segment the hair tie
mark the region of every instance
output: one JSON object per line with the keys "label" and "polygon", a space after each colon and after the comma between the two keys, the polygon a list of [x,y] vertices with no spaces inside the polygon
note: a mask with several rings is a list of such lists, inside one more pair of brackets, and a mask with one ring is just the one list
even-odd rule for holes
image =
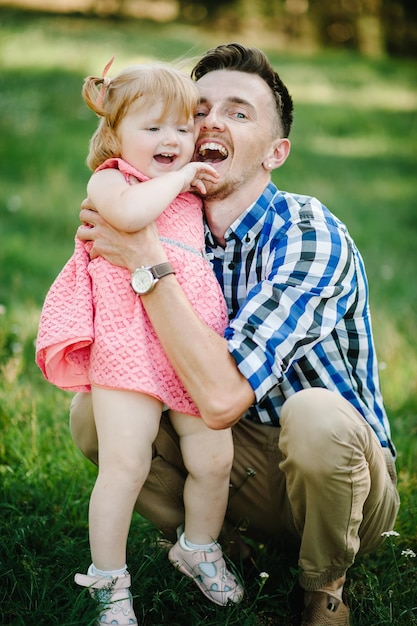
{"label": "hair tie", "polygon": [[97,100],[97,104],[98,106],[102,106],[103,101],[104,97],[104,93],[106,88],[109,84],[110,83],[110,79],[106,79],[106,77],[107,73],[114,61],[114,54],[103,69],[101,77],[103,82],[102,83]]}

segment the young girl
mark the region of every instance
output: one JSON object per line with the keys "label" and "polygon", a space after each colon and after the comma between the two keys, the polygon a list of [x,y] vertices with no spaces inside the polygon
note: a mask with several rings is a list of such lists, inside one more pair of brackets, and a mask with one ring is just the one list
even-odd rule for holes
{"label": "young girl", "polygon": [[210,430],[199,417],[197,408],[179,381],[160,344],[142,306],[140,295],[147,293],[167,274],[174,273],[200,317],[221,334],[228,322],[223,295],[205,255],[201,201],[191,191],[205,192],[204,181],[216,182],[218,174],[209,164],[192,162],[195,141],[193,117],[198,98],[197,87],[187,76],[168,66],[157,64],[152,66],[136,66],[125,69],[112,79],[88,76],[83,87],[84,102],[102,119],[91,141],[87,163],[94,172],[88,184],[88,196],[102,216],[119,230],[136,231],[155,219],[169,261],[153,268],[140,268],[131,275],[126,269],[113,266],[100,257],[90,261],[86,247],[77,239],[74,254],[48,292],[42,312],[37,343],[37,362],[48,380],[61,388],[77,391],[91,389],[99,446],[99,471],[90,501],[89,522],[92,563],[86,575],[76,574],[76,583],[88,587],[100,602],[100,624],[138,624],[133,610],[129,575],[126,564],[126,543],[134,505],[150,469],[152,443],[157,435],[162,408],[168,406],[173,425],[180,438],[181,448],[188,475],[184,488],[185,522],[184,532],[169,553],[169,559],[181,572],[193,578],[205,596],[218,605],[241,601],[243,591],[227,568],[217,541],[226,509],[233,450],[231,430]]}

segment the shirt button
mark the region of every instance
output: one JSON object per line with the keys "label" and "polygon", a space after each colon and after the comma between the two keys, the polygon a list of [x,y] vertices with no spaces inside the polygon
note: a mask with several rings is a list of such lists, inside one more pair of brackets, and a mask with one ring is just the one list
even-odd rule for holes
{"label": "shirt button", "polygon": [[232,262],[228,264],[228,269],[233,270],[235,267],[235,263]]}

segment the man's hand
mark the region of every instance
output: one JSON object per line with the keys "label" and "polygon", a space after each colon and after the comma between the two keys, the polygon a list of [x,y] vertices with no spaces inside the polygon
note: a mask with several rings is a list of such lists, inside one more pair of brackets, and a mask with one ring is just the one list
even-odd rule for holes
{"label": "man's hand", "polygon": [[114,265],[126,268],[133,272],[138,267],[159,264],[168,260],[159,240],[156,226],[154,222],[138,232],[128,233],[117,230],[102,218],[95,210],[87,198],[81,205],[80,218],[82,224],[77,231],[77,236],[80,240],[91,243],[90,255],[92,259],[101,256]]}

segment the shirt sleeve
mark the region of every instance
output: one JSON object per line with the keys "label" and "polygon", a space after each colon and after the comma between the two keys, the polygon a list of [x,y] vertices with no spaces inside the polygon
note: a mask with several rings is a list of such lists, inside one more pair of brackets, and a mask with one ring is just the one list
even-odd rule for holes
{"label": "shirt sleeve", "polygon": [[226,331],[229,350],[241,372],[252,386],[257,402],[261,401],[270,389],[281,382],[287,369],[333,332],[336,326],[354,300],[356,287],[356,275],[354,255],[351,242],[347,234],[336,221],[308,213],[297,222],[291,222],[286,229],[278,231],[277,236],[268,242],[268,248],[262,251],[262,255],[267,257],[264,267],[262,279],[248,294],[246,301]]}

